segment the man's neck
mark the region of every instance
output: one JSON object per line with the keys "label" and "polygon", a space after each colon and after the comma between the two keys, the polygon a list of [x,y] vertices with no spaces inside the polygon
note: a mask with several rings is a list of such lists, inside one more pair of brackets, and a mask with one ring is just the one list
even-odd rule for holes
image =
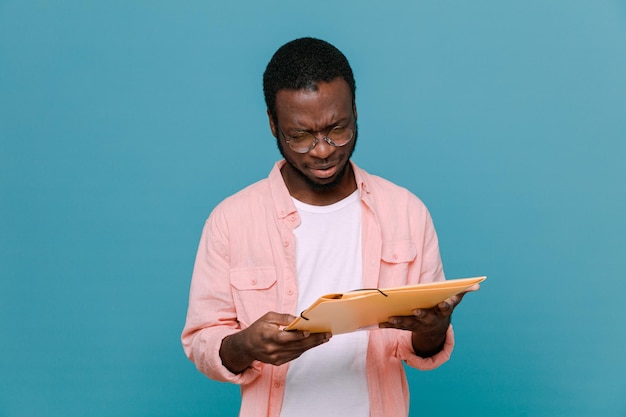
{"label": "man's neck", "polygon": [[323,206],[333,204],[344,199],[354,192],[357,188],[353,169],[350,163],[346,164],[345,172],[340,181],[327,187],[318,187],[310,183],[310,180],[304,178],[287,162],[281,169],[281,173],[289,192],[292,197],[304,203],[312,205]]}

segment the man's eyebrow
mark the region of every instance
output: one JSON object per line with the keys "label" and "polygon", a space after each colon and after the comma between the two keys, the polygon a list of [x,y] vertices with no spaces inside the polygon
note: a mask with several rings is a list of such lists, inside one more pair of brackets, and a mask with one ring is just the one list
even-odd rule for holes
{"label": "man's eyebrow", "polygon": [[322,128],[318,130],[306,129],[296,128],[290,129],[286,129],[295,132],[299,133],[308,132],[306,133],[317,132],[332,129],[338,126],[343,125],[347,125],[351,117],[347,116],[337,120]]}

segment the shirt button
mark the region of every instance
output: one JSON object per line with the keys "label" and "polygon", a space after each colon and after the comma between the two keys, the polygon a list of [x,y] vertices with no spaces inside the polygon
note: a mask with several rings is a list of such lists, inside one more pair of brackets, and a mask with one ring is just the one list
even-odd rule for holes
{"label": "shirt button", "polygon": [[283,243],[284,247],[288,247],[289,246],[289,242],[288,241],[284,241]]}
{"label": "shirt button", "polygon": [[293,296],[294,291],[293,293],[293,289],[292,291],[291,289],[287,291],[287,294],[291,296],[292,294]]}
{"label": "shirt button", "polygon": [[290,220],[293,221],[297,220],[296,219],[296,217],[297,216],[294,215],[290,216]]}
{"label": "shirt button", "polygon": [[398,255],[397,254],[393,254],[393,259],[396,260],[398,259]]}
{"label": "shirt button", "polygon": [[251,283],[253,286],[257,284],[257,280],[255,279],[254,278],[251,282]]}
{"label": "shirt button", "polygon": [[280,388],[281,384],[280,382],[275,382],[274,385],[275,388]]}

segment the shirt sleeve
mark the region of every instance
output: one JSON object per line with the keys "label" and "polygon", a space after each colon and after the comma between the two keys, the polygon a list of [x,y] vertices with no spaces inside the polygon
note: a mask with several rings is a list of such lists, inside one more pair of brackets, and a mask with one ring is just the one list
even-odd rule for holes
{"label": "shirt sleeve", "polygon": [[[439,248],[438,239],[431,215],[426,207],[420,202],[417,209],[412,211],[418,215],[412,220],[417,226],[415,236],[418,237],[416,245],[421,248],[421,260],[418,264],[411,267],[420,269],[415,273],[409,273],[411,277],[419,277],[417,282],[422,283],[446,280]],[[454,346],[454,332],[451,324],[446,331],[446,337],[443,348],[439,353],[427,358],[420,357],[415,354],[412,343],[412,336],[410,332],[404,332],[399,339],[397,351],[397,355],[410,366],[422,370],[430,370],[438,367],[450,359]],[[417,283],[413,279],[409,279],[409,284]]]}
{"label": "shirt sleeve", "polygon": [[181,338],[183,347],[187,356],[199,370],[211,379],[238,384],[248,384],[260,375],[263,364],[256,362],[240,374],[234,374],[224,367],[219,352],[222,341],[225,337],[241,330],[236,314],[230,282],[227,224],[217,208],[208,219],[203,230],[193,270],[186,321]]}

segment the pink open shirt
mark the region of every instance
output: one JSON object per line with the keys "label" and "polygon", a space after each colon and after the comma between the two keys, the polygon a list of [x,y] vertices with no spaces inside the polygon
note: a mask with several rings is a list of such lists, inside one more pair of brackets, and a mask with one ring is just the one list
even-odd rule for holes
{"label": "pink open shirt", "polygon": [[[240,374],[232,374],[222,364],[218,352],[223,338],[248,326],[265,313],[271,311],[296,315],[297,291],[294,229],[299,223],[299,217],[280,173],[280,167],[286,162],[280,161],[273,168],[268,178],[257,182],[220,203],[210,215],[203,230],[192,278],[187,319],[182,335],[182,342],[186,354],[204,374],[213,379],[240,384],[242,393],[241,416],[279,416],[288,364],[275,366],[257,362]],[[381,178],[369,174],[353,165],[362,205],[363,280],[365,288],[388,287],[443,280],[444,276],[435,229],[426,207],[415,195]],[[449,359],[454,343],[453,330],[449,327],[444,350],[430,358],[417,357],[413,352],[410,332],[393,329],[370,330],[367,357],[367,373],[371,416],[408,416],[409,392],[402,361],[415,368],[429,370],[437,367]]]}

